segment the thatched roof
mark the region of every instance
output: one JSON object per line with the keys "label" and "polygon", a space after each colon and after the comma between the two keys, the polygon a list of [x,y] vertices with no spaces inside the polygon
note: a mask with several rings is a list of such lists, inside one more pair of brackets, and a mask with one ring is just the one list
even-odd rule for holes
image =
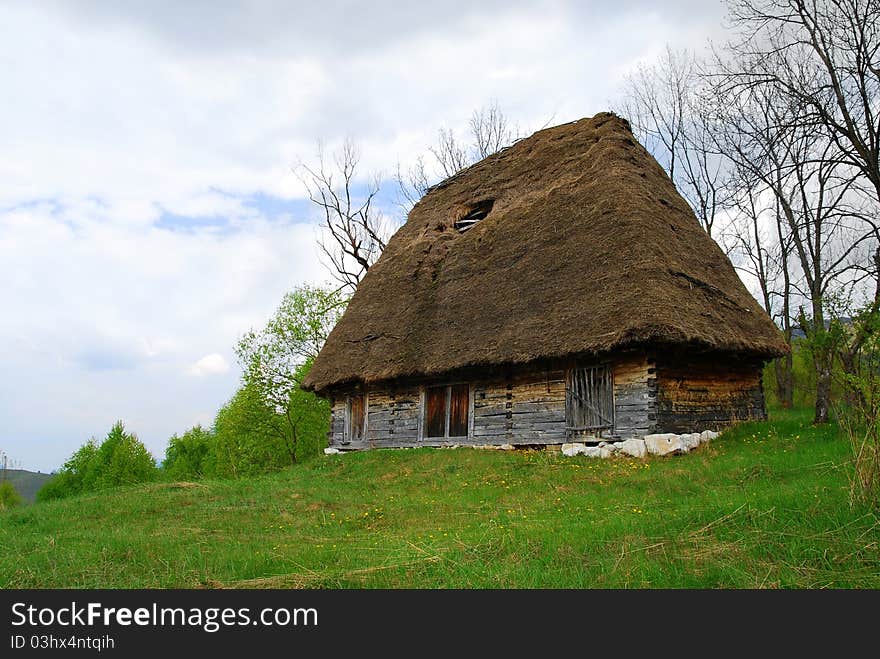
{"label": "thatched roof", "polygon": [[[662,168],[634,138],[626,121],[607,112],[590,118],[542,130],[437,185],[415,207],[363,281],[314,364],[304,386],[319,392],[339,384],[435,374],[472,366],[505,364],[602,352],[639,344],[691,345],[700,349],[740,352],[766,357],[781,355],[786,349],[778,330],[743,285],[727,257],[703,229]],[[491,205],[488,215],[461,234],[454,223]]]}

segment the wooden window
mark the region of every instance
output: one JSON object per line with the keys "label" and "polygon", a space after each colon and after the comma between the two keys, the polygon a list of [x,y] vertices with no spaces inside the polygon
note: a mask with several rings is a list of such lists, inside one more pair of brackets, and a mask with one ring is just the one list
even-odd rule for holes
{"label": "wooden window", "polygon": [[566,393],[566,422],[568,430],[584,432],[604,429],[613,427],[613,385],[611,371],[606,365],[585,368],[571,369],[568,374]]}
{"label": "wooden window", "polygon": [[365,404],[365,398],[363,394],[358,394],[348,397],[348,426],[347,439],[351,442],[358,442],[364,439],[366,413]]}
{"label": "wooden window", "polygon": [[423,435],[427,438],[452,438],[467,437],[468,433],[470,417],[470,389],[468,384],[457,384],[445,386],[426,387],[423,426]]}

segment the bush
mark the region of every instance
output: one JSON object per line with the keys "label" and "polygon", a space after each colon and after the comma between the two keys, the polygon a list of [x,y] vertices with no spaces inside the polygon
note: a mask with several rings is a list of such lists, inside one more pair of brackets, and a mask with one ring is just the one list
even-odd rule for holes
{"label": "bush", "polygon": [[72,455],[55,477],[46,483],[37,494],[38,501],[67,497],[78,494],[118,486],[151,481],[155,479],[158,472],[153,458],[144,446],[134,434],[126,433],[123,424],[120,420],[114,426],[100,446],[93,437]]}
{"label": "bush", "polygon": [[66,497],[96,489],[98,444],[95,438],[91,438],[87,443],[82,446],[65,462],[60,471],[37,492],[37,501],[42,501]]}
{"label": "bush", "polygon": [[216,478],[230,478],[260,474],[279,470],[320,453],[325,446],[329,428],[330,408],[327,401],[297,387],[290,392],[287,407],[280,411],[273,410],[266,402],[255,384],[246,382],[217,414],[210,443],[210,449],[205,457],[203,475]]}
{"label": "bush", "polygon": [[116,423],[99,448],[95,468],[95,490],[150,481],[155,479],[157,472],[155,461],[146,448],[133,434],[126,433],[122,421]]}
{"label": "bush", "polygon": [[854,457],[851,478],[851,501],[866,503],[880,510],[880,313],[873,307],[855,314],[849,329],[851,336],[844,336],[845,342],[837,352],[846,366],[837,378],[842,390],[842,396],[835,406],[839,423],[851,444]]}
{"label": "bush", "polygon": [[175,480],[201,480],[205,475],[211,453],[214,447],[214,441],[213,434],[208,430],[204,430],[200,425],[196,425],[179,437],[176,434],[170,438],[163,464],[163,470],[168,477]]}
{"label": "bush", "polygon": [[47,501],[69,497],[82,491],[81,482],[76,475],[69,472],[59,471],[39,489],[36,495],[36,501],[40,502]]}
{"label": "bush", "polygon": [[[793,406],[796,408],[813,407],[815,403],[817,384],[816,372],[808,341],[802,338],[794,340],[792,344],[793,398]],[[776,395],[776,385],[774,363],[771,359],[765,366],[763,376],[764,394],[768,407],[775,407],[781,405]],[[840,377],[842,372],[839,363],[835,363],[832,393],[832,400],[841,398],[843,394],[843,388]]]}
{"label": "bush", "polygon": [[291,393],[289,410],[291,418],[296,420],[298,438],[296,442],[296,456],[297,462],[320,454],[327,445],[327,438],[330,427],[330,419],[331,409],[329,401],[310,392],[297,388]]}
{"label": "bush", "polygon": [[276,471],[292,463],[281,438],[276,432],[278,420],[275,413],[265,404],[255,386],[243,385],[232,398],[217,414],[213,431],[214,437],[213,449],[207,462],[207,476],[218,478],[232,478]]}
{"label": "bush", "polygon": [[22,504],[23,500],[21,496],[10,481],[4,481],[0,483],[0,510],[16,507]]}

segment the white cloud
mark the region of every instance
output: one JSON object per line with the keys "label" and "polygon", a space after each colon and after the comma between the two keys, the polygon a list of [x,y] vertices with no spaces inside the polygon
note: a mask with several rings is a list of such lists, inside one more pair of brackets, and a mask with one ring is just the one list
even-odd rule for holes
{"label": "white cloud", "polygon": [[230,367],[223,355],[216,353],[212,353],[204,356],[200,359],[187,370],[188,374],[199,377],[222,374],[228,372]]}

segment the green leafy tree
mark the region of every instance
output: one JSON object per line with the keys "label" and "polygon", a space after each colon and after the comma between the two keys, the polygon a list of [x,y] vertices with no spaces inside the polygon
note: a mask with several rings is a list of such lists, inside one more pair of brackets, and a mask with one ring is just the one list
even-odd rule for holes
{"label": "green leafy tree", "polygon": [[216,417],[213,431],[214,439],[211,452],[206,462],[206,475],[218,478],[232,478],[274,471],[290,464],[290,459],[279,437],[272,432],[274,412],[268,407],[255,386],[246,383],[240,388],[229,402],[221,408]]}
{"label": "green leafy tree", "polygon": [[97,478],[97,466],[98,444],[94,437],[83,445],[65,462],[60,471],[37,492],[37,500],[41,501],[71,496],[95,489]]}
{"label": "green leafy tree", "polygon": [[97,459],[96,489],[101,489],[123,485],[139,483],[154,480],[157,475],[157,469],[155,461],[147,449],[137,438],[134,434],[126,433],[123,424],[120,420],[113,427],[105,440],[99,448]]}
{"label": "green leafy tree", "polygon": [[39,489],[36,495],[36,501],[40,502],[54,500],[72,496],[80,491],[76,486],[73,479],[69,473],[59,471]]}
{"label": "green leafy tree", "polygon": [[175,480],[198,480],[204,477],[207,463],[213,448],[213,436],[210,430],[205,430],[199,424],[179,436],[175,435],[170,438],[163,464],[163,470],[167,476]]}
{"label": "green leafy tree", "polygon": [[[272,438],[272,443],[286,454],[288,464],[296,463],[306,450],[314,453],[324,444],[329,420],[329,407],[326,402],[301,388],[301,384],[327,337],[341,316],[347,300],[339,291],[307,286],[301,286],[286,294],[275,314],[261,331],[249,331],[239,341],[236,350],[243,372],[244,387],[239,393],[242,397],[241,410],[254,417],[254,431]],[[243,404],[254,395],[259,400]]]}
{"label": "green leafy tree", "polygon": [[114,425],[104,441],[100,444],[93,438],[77,450],[63,466],[59,473],[38,492],[37,497],[40,501],[65,497],[106,488],[151,481],[155,479],[158,473],[155,461],[147,449],[134,434],[126,433],[123,424],[120,420]]}
{"label": "green leafy tree", "polygon": [[261,331],[251,330],[241,337],[235,350],[244,372],[245,379],[258,385],[270,403],[286,404],[290,390],[299,385],[301,373],[297,371],[298,367],[315,359],[329,334],[343,313],[347,300],[339,291],[309,286],[301,286],[286,294],[273,316]]}
{"label": "green leafy tree", "polygon": [[[280,436],[286,432],[291,439],[286,445],[288,452],[296,450],[296,458],[317,454],[326,447],[330,415],[330,405],[327,400],[296,386],[291,392],[289,404],[285,409],[280,423],[276,422],[275,432]],[[300,366],[295,374],[300,382],[305,377],[312,364],[312,359]]]}
{"label": "green leafy tree", "polygon": [[10,481],[4,481],[0,483],[0,510],[7,509],[19,506],[23,501],[21,496]]}
{"label": "green leafy tree", "polygon": [[835,405],[836,415],[840,425],[851,444],[854,456],[851,475],[851,498],[853,502],[861,501],[880,509],[880,247],[873,253],[875,285],[873,298],[859,308],[846,299],[839,303],[828,332],[834,341],[833,346],[840,364],[837,375],[842,395]]}

